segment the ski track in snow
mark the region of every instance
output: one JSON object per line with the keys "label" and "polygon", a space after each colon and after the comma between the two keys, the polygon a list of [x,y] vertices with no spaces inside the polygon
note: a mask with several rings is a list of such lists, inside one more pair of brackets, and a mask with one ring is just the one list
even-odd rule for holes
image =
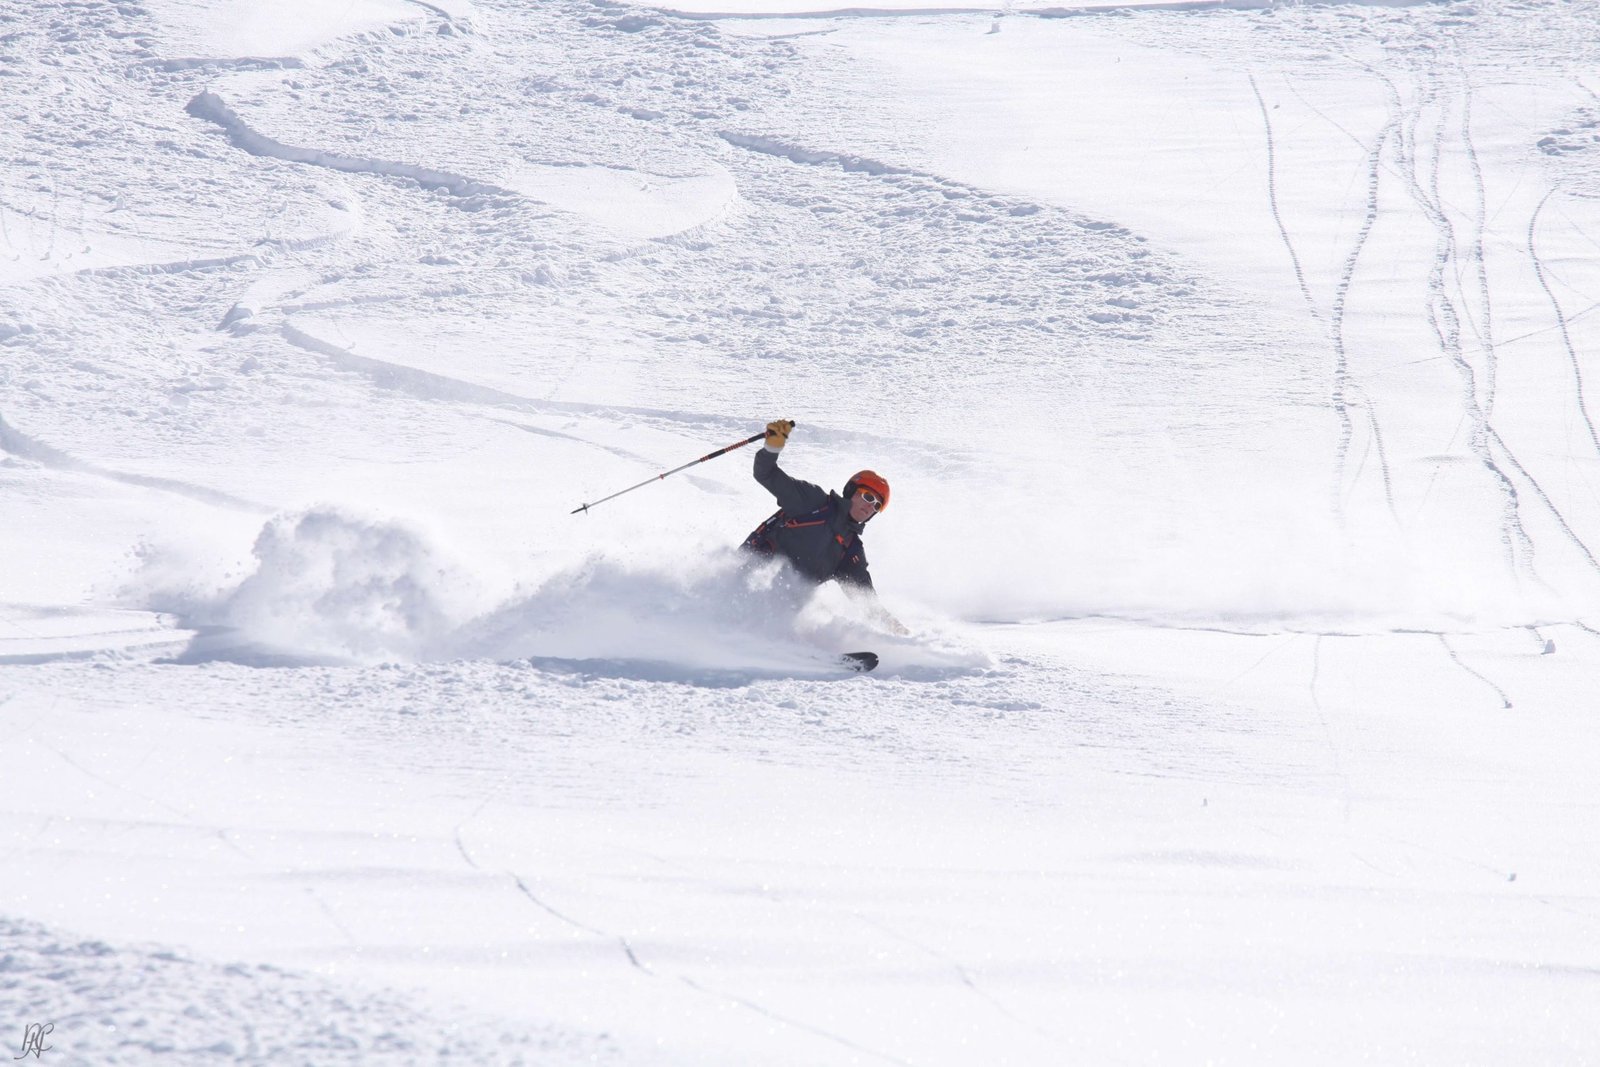
{"label": "ski track in snow", "polygon": [[[1438,233],[1430,276],[1426,317],[1442,351],[1461,376],[1462,404],[1470,426],[1468,440],[1472,453],[1497,482],[1503,494],[1501,537],[1509,569],[1520,572],[1519,547],[1531,557],[1532,543],[1520,521],[1516,488],[1494,459],[1489,443],[1489,410],[1492,406],[1492,362],[1483,369],[1490,382],[1480,387],[1478,370],[1468,361],[1463,347],[1461,316],[1447,291],[1446,276],[1460,277],[1457,238],[1440,190],[1440,169],[1444,152],[1449,101],[1439,98],[1443,89],[1436,68],[1429,71],[1429,93],[1416,110],[1413,129],[1425,105],[1434,105],[1438,112],[1432,136],[1434,146],[1426,187],[1418,174],[1414,132],[1400,160],[1410,195]],[[1466,117],[1470,104],[1470,86],[1465,86],[1461,96],[1463,145],[1474,175],[1481,229],[1483,191]],[[1481,231],[1472,258],[1478,265],[1484,322],[1488,321],[1489,296],[1486,277],[1482,272]],[[1485,351],[1488,359],[1492,360],[1492,348]],[[1390,82],[1391,94],[1398,94]]]}
{"label": "ski track in snow", "polygon": [[[1345,476],[1353,427],[1349,414],[1350,397],[1364,397],[1359,388],[1350,378],[1349,361],[1344,334],[1344,326],[1349,293],[1361,253],[1378,215],[1381,164],[1384,148],[1395,128],[1392,122],[1380,132],[1369,153],[1366,214],[1343,268],[1330,310],[1329,328],[1335,352],[1333,404],[1339,415],[1339,442],[1334,471],[1334,495],[1339,507],[1343,507]],[[1370,401],[1363,398],[1374,440],[1381,446],[1375,411]],[[1383,465],[1387,487],[1387,461]],[[1388,499],[1392,511],[1392,494]]]}
{"label": "ski track in snow", "polygon": [[[683,984],[718,1001],[734,1004],[787,1027],[810,1033],[858,1053],[889,1062],[902,1064],[906,1061],[865,1048],[824,1028],[773,1010],[747,998],[710,988],[702,981],[683,973],[674,975]],[[575,919],[552,906],[532,891],[520,876],[508,872],[518,891],[536,907],[576,930],[607,941],[615,941],[623,952],[630,966],[651,978],[668,978],[642,961],[634,945],[624,936],[604,931]]]}
{"label": "ski track in snow", "polygon": [[1541,200],[1530,217],[1527,229],[1527,251],[1541,290],[1550,304],[1571,367],[1574,398],[1580,416],[1592,446],[1600,455],[1600,438],[1588,410],[1580,359],[1571,337],[1566,316],[1559,300],[1550,286],[1545,267],[1538,253],[1536,240],[1539,218],[1550,199],[1558,190],[1550,189]]}
{"label": "ski track in snow", "polygon": [[[1471,451],[1496,484],[1502,498],[1500,540],[1509,570],[1538,581],[1532,566],[1535,542],[1522,521],[1517,486],[1496,461],[1495,450],[1507,448],[1490,421],[1496,392],[1496,355],[1492,329],[1492,299],[1485,262],[1484,231],[1487,206],[1482,167],[1471,136],[1471,83],[1456,46],[1457,73],[1461,79],[1459,137],[1475,190],[1474,233],[1467,259],[1477,283],[1478,316],[1467,320],[1478,336],[1481,364],[1476,368],[1465,356],[1461,315],[1447,289],[1447,277],[1460,277],[1462,267],[1454,226],[1439,187],[1451,101],[1445,97],[1436,59],[1425,62],[1419,101],[1408,107],[1394,78],[1364,62],[1356,63],[1384,84],[1395,120],[1397,154],[1393,166],[1382,163],[1387,130],[1369,152],[1368,212],[1335,294],[1330,328],[1336,353],[1334,404],[1336,411],[1348,410],[1341,398],[1365,393],[1350,380],[1343,332],[1346,305],[1355,265],[1377,218],[1380,166],[1398,174],[1411,199],[1438,234],[1429,283],[1426,315],[1439,347],[1461,377],[1461,392]],[[1273,178],[1271,122],[1259,87],[1250,79],[1267,133],[1269,195],[1280,234],[1289,252],[1300,288],[1314,318],[1321,318],[1279,211]],[[1588,558],[1589,552],[1531,475],[1508,453],[1507,459],[1550,509],[1564,532]],[[1384,472],[1385,496],[1396,523],[1394,493],[1373,402],[1363,398]],[[1418,130],[1426,110],[1436,113],[1425,175],[1418,145]],[[1528,230],[1527,248],[1547,297],[1555,306],[1558,324],[1563,326],[1560,308],[1543,276],[1533,239],[1538,210]],[[1352,429],[1347,416],[1341,419],[1335,482],[1342,483]],[[1589,425],[1577,361],[1571,358],[1581,417]],[[1463,286],[1462,299],[1471,299]]]}
{"label": "ski track in snow", "polygon": [[221,127],[233,144],[252,155],[317,166],[343,172],[409,179],[425,189],[438,189],[460,198],[511,197],[510,190],[501,189],[457,175],[417,165],[344,155],[282,144],[253,130],[217,94],[208,91],[197,94],[184,109],[193,116],[210,121]]}
{"label": "ski track in snow", "polygon": [[1497,364],[1493,324],[1493,303],[1488,275],[1485,240],[1488,218],[1488,201],[1482,162],[1472,135],[1472,89],[1468,73],[1458,51],[1456,61],[1461,80],[1461,104],[1460,137],[1465,150],[1472,176],[1474,197],[1472,225],[1471,262],[1477,286],[1478,316],[1471,323],[1480,346],[1483,362],[1481,399],[1480,404],[1486,421],[1492,418],[1496,388]]}
{"label": "ski track in snow", "polygon": [[1520,501],[1514,484],[1494,461],[1490,435],[1495,399],[1498,368],[1493,326],[1493,302],[1489,280],[1485,244],[1488,202],[1482,163],[1472,135],[1472,89],[1467,71],[1458,52],[1455,58],[1462,85],[1460,135],[1470,167],[1474,194],[1470,259],[1476,283],[1477,316],[1468,320],[1477,339],[1482,362],[1481,374],[1468,377],[1474,388],[1470,400],[1476,424],[1473,436],[1474,450],[1504,487],[1503,525],[1506,548],[1513,571],[1538,581],[1534,564],[1535,544],[1522,520]]}
{"label": "ski track in snow", "polygon": [[[52,1013],[67,1062],[960,1062],[975,1047],[996,1058],[1136,1059],[1131,1033],[1168,1059],[1238,1057],[1247,1031],[1265,1058],[1503,1055],[1589,1059],[1594,1037],[1526,1029],[1592,998],[1595,907],[1583,848],[1536,831],[1590,806],[1584,688],[1597,652],[1570,636],[1600,580],[1590,466],[1600,451],[1585,392],[1586,317],[1556,291],[1596,285],[1576,247],[1600,165],[1595,105],[1582,101],[1528,149],[1543,196],[1507,191],[1505,82],[1592,60],[1592,3],[1402,8],[1163,4],[1144,11],[905,12],[871,25],[1025,32],[1049,21],[1213,58],[1250,74],[1238,120],[1265,157],[1267,214],[1290,264],[1279,293],[1258,295],[1105,212],[961,180],[920,164],[867,70],[827,41],[614,4],[421,3],[406,20],[279,57],[172,51],[171,4],[88,1],[0,11],[0,87],[15,113],[0,131],[0,474],[10,507],[47,527],[3,542],[29,569],[72,568],[135,600],[125,612],[0,596],[0,706],[21,787],[7,794],[6,1018]],[[840,678],[801,666],[661,662],[582,646],[545,657],[529,636],[572,617],[609,636],[649,619],[703,644],[763,634],[716,581],[684,586],[626,554],[638,542],[699,554],[751,525],[748,452],[577,527],[564,510],[595,485],[632,482],[780,414],[799,419],[793,468],[824,481],[869,462],[895,478],[898,505],[873,527],[874,568],[890,604],[936,599],[875,675]],[[1291,485],[1332,445],[1335,516],[1350,546],[1404,562],[1351,580],[1319,538],[1322,513],[1233,510],[1240,484]],[[132,497],[176,544],[183,581],[118,584],[107,552]],[[1280,84],[1339,133],[1352,195],[1313,204],[1304,132],[1268,105]],[[1460,600],[1406,599],[1408,517],[1437,504],[1462,543],[1438,565]],[[602,173],[688,226],[621,224],[590,189],[557,206],[515,176]],[[1440,357],[1398,385],[1374,339],[1390,314]],[[1314,79],[1354,71],[1382,86],[1382,108],[1319,111]],[[1511,609],[1471,595],[1507,576],[1568,597]],[[253,620],[327,646],[226,653]],[[1557,403],[1576,410],[1587,440],[1576,456],[1536,416]],[[1388,281],[1400,219],[1420,229],[1412,273]],[[1468,428],[1464,451],[1419,425],[1441,409]],[[1555,325],[1518,318],[1519,297],[1543,295]],[[462,988],[500,1000],[458,1018]],[[196,635],[197,604],[234,615]],[[450,603],[481,577],[493,603]],[[1324,1026],[1355,1005],[1374,1027]],[[983,595],[945,592],[970,567]],[[1513,256],[1539,293],[1511,289]],[[784,17],[879,19],[861,9]]]}
{"label": "ski track in snow", "polygon": [[[788,323],[822,329],[826,335],[839,335],[844,328],[858,329],[861,321],[856,317],[831,323],[823,306],[780,307],[776,316],[753,300],[724,297],[708,300],[694,290],[668,289],[658,295],[651,294],[649,275],[679,277],[697,286],[699,270],[681,271],[671,265],[666,252],[633,252],[620,259],[596,260],[585,254],[574,260],[566,245],[571,238],[571,219],[566,220],[566,237],[553,233],[543,237],[525,237],[518,232],[524,223],[541,223],[548,229],[555,216],[504,205],[485,209],[485,223],[523,245],[523,254],[534,252],[534,259],[525,266],[499,269],[507,283],[486,291],[481,277],[468,284],[425,284],[384,292],[365,292],[357,278],[340,278],[341,294],[333,300],[307,299],[304,295],[293,301],[294,310],[333,310],[368,304],[393,304],[391,314],[397,321],[418,305],[430,308],[435,319],[454,305],[462,307],[464,300],[511,300],[537,296],[541,282],[535,281],[531,290],[526,279],[550,276],[565,279],[557,285],[577,283],[598,271],[604,274],[620,274],[615,283],[632,286],[642,280],[647,287],[639,294],[647,309],[652,302],[661,302],[669,324],[683,306],[706,309],[715,317],[707,321],[693,322],[659,332],[660,343],[716,351],[745,351],[752,359],[790,358],[779,353],[795,348],[791,340],[773,329]],[[988,292],[952,287],[959,280],[964,281],[976,276],[952,261],[953,270],[915,304],[921,306],[910,312],[909,331],[901,326],[903,311],[896,311],[878,321],[878,328],[885,328],[884,340],[858,346],[867,354],[868,365],[876,361],[875,374],[901,374],[895,364],[909,364],[935,345],[948,349],[952,340],[947,328],[937,335],[917,323],[941,307],[949,315],[952,295],[968,303],[974,296],[1004,316],[987,327],[981,315],[976,320],[990,335],[983,344],[994,352],[995,329],[1015,331],[1019,338],[1026,332],[1057,329],[1082,330],[1080,323],[1103,327],[1107,338],[1140,342],[1147,339],[1151,317],[1143,308],[1160,308],[1164,302],[1153,294],[1147,299],[1141,293],[1151,280],[1159,283],[1159,275],[1142,266],[1131,272],[1114,262],[1069,255],[1047,246],[1038,254],[1029,251],[1040,239],[1033,231],[1049,232],[1051,227],[1029,219],[1049,220],[1049,211],[1041,215],[1033,205],[998,203],[998,209],[1015,217],[1022,230],[1009,250],[998,249],[973,265],[981,268],[980,277],[997,269],[1014,274],[1016,264],[1048,273],[1044,277],[1054,280],[1066,271],[1089,282],[1092,294],[1097,277],[1110,290],[1104,307],[1090,306],[1080,318],[1070,304],[1081,287],[1053,284],[1047,290],[1022,278],[1004,278]],[[916,227],[918,217],[910,213],[913,203],[895,204],[894,200],[907,201],[907,192],[918,189],[916,199],[925,203],[931,195],[960,221],[964,215],[976,220],[964,224],[1004,233],[993,221],[984,222],[993,199],[927,175],[878,174],[892,181],[878,195],[890,199],[888,219],[897,227]],[[284,135],[260,133],[248,119],[246,109],[232,101],[223,106],[219,93],[208,90],[191,98],[191,106],[234,133],[263,138],[284,146]],[[925,392],[926,403],[919,405],[915,395],[903,397],[899,409],[909,415],[922,406],[945,403],[949,391],[939,383],[913,375],[904,380],[908,388]],[[995,368],[1000,374],[1044,374],[1043,383],[1050,387],[1049,379],[1072,374],[1071,367],[1039,367],[1033,360],[1001,360]],[[1005,308],[1021,293],[1048,292],[1050,302],[1070,302],[1040,314],[1017,316]],[[375,154],[357,155],[334,146],[316,150],[314,163],[321,163],[323,155],[357,162],[351,168],[357,175],[374,172],[365,162],[382,158]],[[381,235],[350,234],[336,251],[338,259],[359,258],[366,252],[364,241]],[[701,260],[726,254],[720,246],[702,253],[692,243],[671,253],[669,258]],[[773,265],[733,264],[733,278],[753,278],[773,272]],[[896,263],[886,264],[882,277],[903,293],[908,273]],[[578,95],[578,118],[594,120],[598,103],[590,92]],[[455,180],[463,171],[427,167],[430,174],[445,175],[434,183],[448,188],[467,188]],[[1087,231],[1087,240],[1117,239],[1117,230],[1096,224]],[[862,378],[859,358],[840,367],[847,381]],[[269,71],[271,77],[314,77],[315,71]],[[820,347],[802,334],[794,338],[815,353],[826,353],[830,345]],[[195,72],[188,69],[152,72],[174,78],[192,78]],[[913,350],[894,356],[888,366],[882,354],[904,349],[909,339]],[[973,367],[981,374],[996,362],[986,358]],[[509,233],[503,226],[509,215],[522,217]],[[817,265],[807,262],[795,263],[793,270],[811,272]],[[915,259],[922,263],[941,264],[941,258],[929,259],[919,251]],[[360,200],[371,200],[374,191],[365,187],[357,194]],[[945,325],[972,321],[971,315],[948,319]],[[449,267],[430,270],[426,273],[466,273]],[[240,259],[235,267],[259,266],[259,261]],[[260,325],[265,309],[257,309],[252,325]],[[790,187],[783,197],[794,198],[793,180],[784,180]],[[959,249],[947,244],[937,251],[946,255]],[[914,183],[902,193],[898,183],[905,179]],[[269,367],[281,360],[267,361],[256,355],[254,359]],[[968,201],[984,214],[965,210]],[[671,412],[674,408],[658,406],[648,410]],[[692,376],[675,376],[674,382],[691,380]],[[814,323],[807,322],[821,312],[824,317]],[[551,84],[553,79],[546,75],[539,84]],[[287,172],[272,171],[275,180],[283,180],[279,175]],[[629,410],[643,410],[641,405],[628,405]],[[848,435],[838,435],[841,442],[852,440]],[[1016,259],[1015,253],[1021,252],[1028,258]],[[257,78],[262,72],[244,72]],[[482,183],[462,178],[474,186]],[[269,154],[264,162],[276,162]],[[722,140],[722,132],[711,134]]]}
{"label": "ski track in snow", "polygon": [[17,431],[0,418],[0,451],[50,469],[82,473],[131,486],[176,494],[210,505],[266,515],[271,509],[261,504],[242,499],[227,493],[171,479],[108,470],[77,460],[63,452]]}
{"label": "ski track in snow", "polygon": [[1438,639],[1452,661],[1465,672],[1482,683],[1493,691],[1501,702],[1502,707],[1506,710],[1513,710],[1513,704],[1510,698],[1502,688],[1481,672],[1468,665],[1451,645],[1447,637],[1443,634],[1437,634]]}
{"label": "ski track in snow", "polygon": [[[1331,405],[1338,421],[1338,438],[1334,462],[1334,507],[1342,516],[1345,506],[1347,471],[1354,429],[1350,408],[1359,405],[1366,413],[1370,436],[1368,444],[1377,451],[1380,476],[1388,509],[1398,526],[1399,520],[1395,508],[1390,470],[1374,403],[1351,377],[1343,335],[1344,310],[1351,276],[1375,215],[1376,176],[1368,186],[1373,200],[1368,223],[1364,225],[1346,262],[1347,274],[1342,278],[1334,296],[1332,311],[1326,322],[1320,306],[1313,294],[1278,203],[1276,153],[1270,115],[1255,78],[1252,73],[1248,79],[1259,108],[1264,131],[1267,155],[1266,181],[1271,215],[1290,261],[1299,291],[1313,320],[1328,333],[1334,354],[1333,383]],[[1358,482],[1364,457],[1349,481]],[[1381,141],[1375,152],[1381,152]]]}

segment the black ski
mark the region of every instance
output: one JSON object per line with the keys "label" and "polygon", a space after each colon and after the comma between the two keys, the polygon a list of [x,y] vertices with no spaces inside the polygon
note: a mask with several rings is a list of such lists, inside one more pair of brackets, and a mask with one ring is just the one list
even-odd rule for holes
{"label": "black ski", "polygon": [[840,660],[844,666],[855,671],[864,672],[871,671],[879,665],[879,657],[875,652],[850,652],[841,654]]}

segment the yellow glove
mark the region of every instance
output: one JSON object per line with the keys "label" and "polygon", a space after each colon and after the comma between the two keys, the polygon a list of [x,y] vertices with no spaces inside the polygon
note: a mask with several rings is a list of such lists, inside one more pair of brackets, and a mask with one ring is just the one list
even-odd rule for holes
{"label": "yellow glove", "polygon": [[784,420],[780,419],[769,423],[766,428],[765,446],[774,450],[781,450],[786,443],[788,435],[796,425],[792,420]]}

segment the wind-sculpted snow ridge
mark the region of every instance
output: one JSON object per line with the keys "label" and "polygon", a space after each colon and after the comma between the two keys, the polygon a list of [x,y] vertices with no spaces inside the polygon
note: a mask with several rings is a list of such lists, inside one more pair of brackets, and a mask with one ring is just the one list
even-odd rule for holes
{"label": "wind-sculpted snow ridge", "polygon": [[908,175],[917,173],[910,168],[891,165],[857,155],[805,149],[770,137],[724,132],[720,136],[730,144],[766,154],[786,158],[794,162],[812,165],[835,164],[847,171],[858,171],[875,175],[901,174]]}
{"label": "wind-sculpted snow ridge", "polygon": [[[834,165],[847,172],[858,172],[874,176],[903,177],[915,178],[940,188],[951,198],[976,198],[984,207],[1016,217],[1035,215],[1044,210],[1040,205],[1023,200],[987,194],[982,190],[906,166],[892,164],[855,154],[809,149],[774,137],[725,132],[719,135],[730,144],[764,154],[811,166]],[[1113,223],[1082,220],[1073,221],[1087,231],[1102,232],[1113,237],[1127,237],[1129,232]]]}
{"label": "wind-sculpted snow ridge", "polygon": [[220,126],[234,145],[250,154],[323,167],[339,171],[410,179],[425,188],[445,191],[459,197],[495,196],[506,197],[517,195],[508,191],[458,175],[412,164],[373,159],[287,145],[255,131],[220,97],[208,90],[196,95],[185,107],[189,114]]}
{"label": "wind-sculpted snow ridge", "polygon": [[610,1061],[615,1051],[606,1040],[518,1024],[514,1031],[487,1020],[445,1019],[398,994],[342,988],[323,979],[268,965],[214,963],[155,945],[126,946],[73,937],[38,923],[1,917],[0,1012],[20,1030],[26,1023],[49,1027],[39,1044],[39,1061],[74,1064],[201,1063],[315,1063],[319,1064],[504,1063],[572,1064]]}

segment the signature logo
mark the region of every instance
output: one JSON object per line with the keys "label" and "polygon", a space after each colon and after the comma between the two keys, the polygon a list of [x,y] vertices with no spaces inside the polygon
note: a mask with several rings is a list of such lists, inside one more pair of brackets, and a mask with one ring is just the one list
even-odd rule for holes
{"label": "signature logo", "polygon": [[21,1053],[12,1059],[24,1059],[30,1052],[37,1058],[41,1058],[43,1051],[49,1050],[52,1046],[44,1044],[45,1037],[53,1031],[53,1024],[44,1024],[34,1023],[28,1025],[25,1030]]}

